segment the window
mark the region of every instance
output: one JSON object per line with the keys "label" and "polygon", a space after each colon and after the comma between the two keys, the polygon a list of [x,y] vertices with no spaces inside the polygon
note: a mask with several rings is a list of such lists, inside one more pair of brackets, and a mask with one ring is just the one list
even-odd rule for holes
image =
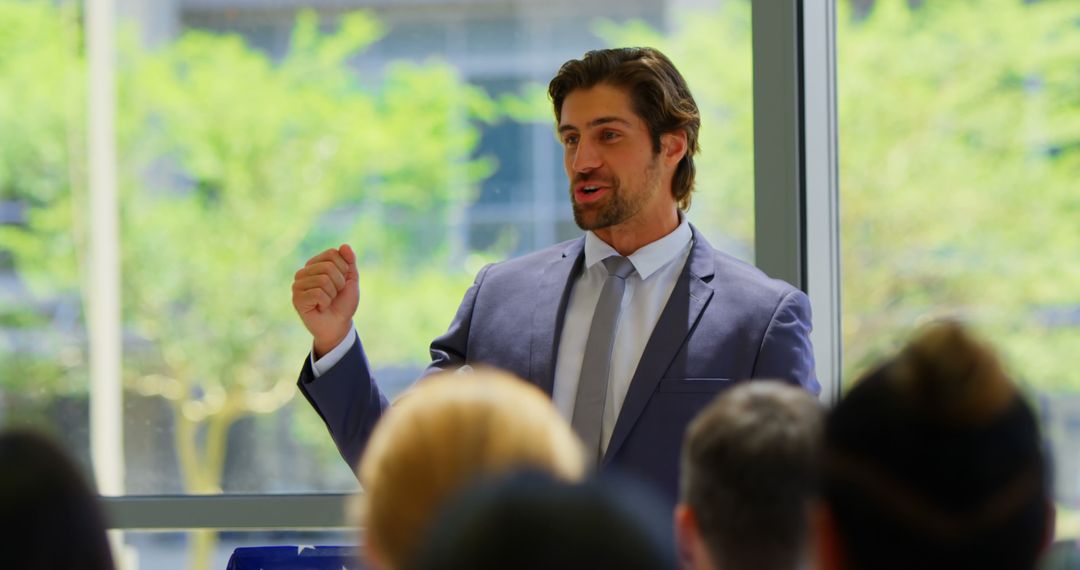
{"label": "window", "polygon": [[967,321],[1000,350],[1009,369],[1041,413],[1057,467],[1055,495],[1059,505],[1059,535],[1077,537],[1075,510],[1080,500],[1076,402],[1080,376],[1073,357],[1080,345],[1080,231],[1076,174],[1080,158],[1080,100],[1076,96],[1076,62],[1080,56],[1080,5],[1058,1],[981,0],[958,2],[845,2],[838,22],[843,343],[845,379],[852,381],[858,372],[897,347],[918,324],[934,317],[953,316]]}

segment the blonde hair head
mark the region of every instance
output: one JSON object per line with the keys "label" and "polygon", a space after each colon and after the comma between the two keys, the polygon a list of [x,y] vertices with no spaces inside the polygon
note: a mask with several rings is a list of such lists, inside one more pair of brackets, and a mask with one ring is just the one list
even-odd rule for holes
{"label": "blonde hair head", "polygon": [[425,379],[405,393],[383,416],[370,438],[359,467],[359,479],[365,491],[359,507],[366,526],[366,540],[388,568],[404,569],[441,505],[465,487],[481,479],[521,469],[535,469],[569,481],[581,479],[586,469],[580,443],[543,391],[507,373],[485,369],[465,374],[442,374]]}

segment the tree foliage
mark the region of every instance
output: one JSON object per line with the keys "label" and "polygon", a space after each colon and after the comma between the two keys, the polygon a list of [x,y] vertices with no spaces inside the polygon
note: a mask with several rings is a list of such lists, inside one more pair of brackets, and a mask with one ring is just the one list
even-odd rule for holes
{"label": "tree foliage", "polygon": [[[25,398],[40,399],[85,390],[86,378],[81,344],[82,328],[77,314],[80,271],[73,252],[75,243],[85,231],[85,224],[73,224],[73,189],[71,180],[83,171],[85,68],[75,56],[82,40],[75,11],[67,7],[55,8],[43,3],[7,3],[0,3],[0,201],[24,209],[28,224],[54,237],[48,240],[37,239],[37,234],[0,226],[0,270],[12,268],[12,250],[21,252],[22,259],[33,260],[39,270],[23,277],[37,294],[33,303],[27,304],[8,288],[0,293],[0,327],[19,333],[0,336],[3,386]],[[49,326],[50,334],[36,333]]]}
{"label": "tree foliage", "polygon": [[[362,253],[366,298],[358,320],[373,359],[386,363],[423,362],[425,342],[444,328],[471,275],[447,266],[448,209],[466,200],[491,167],[486,160],[470,158],[479,136],[473,122],[495,118],[495,105],[479,90],[465,85],[449,65],[433,60],[422,65],[394,64],[380,77],[357,77],[347,62],[381,35],[380,24],[367,13],[348,15],[333,34],[320,33],[313,13],[299,16],[290,52],[276,63],[235,37],[191,31],[158,51],[144,51],[131,41],[121,42],[118,118],[121,183],[122,293],[127,352],[126,384],[144,394],[161,396],[174,403],[177,421],[200,426],[219,421],[223,431],[238,417],[275,410],[294,396],[294,375],[307,340],[287,300],[292,272],[317,250],[350,240]],[[78,309],[87,250],[82,113],[84,66],[74,17],[44,3],[0,4],[0,94],[14,105],[1,108],[0,183],[5,198],[25,208],[25,224],[0,227],[0,248],[11,256],[18,276],[42,304],[69,297]],[[47,346],[28,356],[10,352],[26,366],[3,370],[8,389],[26,377],[43,387],[43,370],[68,379],[72,389],[86,388],[85,355],[64,359]],[[222,450],[186,466],[190,491],[209,492],[218,485]],[[67,348],[84,353],[86,340],[75,331]],[[42,327],[41,319],[25,318],[24,334]],[[40,314],[33,306],[8,313]]]}
{"label": "tree foliage", "polygon": [[916,9],[904,3],[880,2],[863,20],[844,13],[838,35],[839,51],[844,335],[849,373],[866,365],[926,317],[951,314],[974,322],[1005,354],[1017,376],[1040,389],[1080,389],[1080,375],[1067,356],[1080,348],[1080,323],[1065,317],[1080,306],[1080,195],[1076,182],[1080,173],[1080,102],[1076,95],[1080,74],[1080,5],[1068,1],[966,0],[928,3]]}
{"label": "tree foliage", "polygon": [[[373,361],[384,364],[424,363],[426,342],[444,329],[472,276],[450,262],[446,242],[452,231],[450,211],[468,201],[493,164],[473,155],[479,137],[475,122],[495,119],[498,110],[482,91],[467,85],[450,65],[433,59],[422,64],[395,63],[376,76],[359,76],[349,62],[383,34],[374,16],[361,12],[343,16],[334,32],[324,33],[314,12],[298,15],[288,54],[275,62],[236,36],[190,31],[157,50],[146,50],[125,34],[118,59],[118,127],[125,385],[141,395],[161,397],[173,407],[173,439],[185,489],[193,493],[220,492],[229,428],[240,418],[277,411],[296,396],[295,377],[309,339],[292,310],[288,295],[293,272],[317,251],[349,240],[360,251],[364,300],[357,321]],[[36,386],[44,399],[60,388],[86,390],[87,375],[82,313],[87,256],[84,107],[85,64],[76,12],[44,2],[0,3],[0,101],[12,103],[0,108],[0,196],[25,210],[24,223],[0,227],[0,244],[35,303],[5,311],[11,337],[52,339],[57,319],[41,307],[61,304],[76,309],[70,336],[28,352],[8,346],[0,373],[5,392],[17,392],[21,383]],[[205,562],[214,541],[206,532],[196,538],[196,559]],[[295,435],[310,437],[318,418],[304,413]],[[327,455],[336,455],[324,433],[311,441]]]}

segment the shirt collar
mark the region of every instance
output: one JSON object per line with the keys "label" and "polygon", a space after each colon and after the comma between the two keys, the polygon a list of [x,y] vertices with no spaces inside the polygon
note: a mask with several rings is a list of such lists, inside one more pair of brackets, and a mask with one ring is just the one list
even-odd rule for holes
{"label": "shirt collar", "polygon": [[[640,277],[644,280],[684,251],[692,239],[692,231],[686,218],[680,210],[679,215],[680,223],[675,230],[661,238],[640,248],[628,257]],[[594,232],[588,231],[585,237],[585,265],[588,270],[608,257],[620,255],[616,250],[602,240]]]}

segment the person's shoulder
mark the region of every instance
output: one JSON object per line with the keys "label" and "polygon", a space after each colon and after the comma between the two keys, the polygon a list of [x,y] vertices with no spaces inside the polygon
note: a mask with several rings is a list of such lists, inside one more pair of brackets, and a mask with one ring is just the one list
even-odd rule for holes
{"label": "person's shoulder", "polygon": [[734,302],[748,309],[752,307],[771,312],[776,306],[791,296],[805,296],[802,292],[788,282],[771,277],[757,267],[730,254],[716,249],[706,242],[695,245],[698,255],[707,255],[712,264],[713,277],[707,283],[729,303]]}
{"label": "person's shoulder", "polygon": [[754,265],[725,252],[713,247],[698,229],[692,226],[694,242],[692,247],[691,262],[698,275],[708,272],[713,273],[713,282],[731,284],[735,283],[751,285],[785,295],[795,289],[791,284],[779,279],[772,278]]}
{"label": "person's shoulder", "polygon": [[795,290],[794,286],[783,280],[770,277],[759,268],[726,252],[714,249],[713,252],[715,265],[717,273],[730,280],[738,280],[757,285],[778,293],[785,294]]}

